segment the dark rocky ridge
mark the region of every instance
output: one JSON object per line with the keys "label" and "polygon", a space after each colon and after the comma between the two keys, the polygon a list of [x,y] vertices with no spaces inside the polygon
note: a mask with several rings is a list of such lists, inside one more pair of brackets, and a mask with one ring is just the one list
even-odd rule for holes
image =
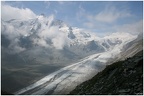
{"label": "dark rocky ridge", "polygon": [[90,80],[87,81],[76,87],[70,94],[81,95],[113,95],[111,94],[116,95],[142,95],[143,93],[143,51],[141,51],[137,53],[137,54],[130,58],[125,59],[127,60],[117,62],[107,66],[102,72],[100,72]]}
{"label": "dark rocky ridge", "polygon": [[14,95],[5,91],[1,90],[1,95]]}

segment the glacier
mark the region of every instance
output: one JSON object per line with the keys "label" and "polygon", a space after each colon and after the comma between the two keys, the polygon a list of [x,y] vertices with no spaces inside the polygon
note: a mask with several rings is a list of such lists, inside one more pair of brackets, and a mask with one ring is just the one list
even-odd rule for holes
{"label": "glacier", "polygon": [[51,94],[67,94],[72,90],[78,85],[83,82],[91,78],[99,72],[103,70],[106,66],[109,59],[119,58],[119,59],[121,58],[119,54],[120,54],[121,50],[126,43],[131,42],[129,41],[128,41],[116,46],[111,50],[109,50],[105,52],[99,53],[89,56],[86,57],[82,59],[77,63],[72,64],[61,69],[45,77],[31,85],[27,86],[27,87],[20,90],[14,93],[15,94],[30,94],[34,95]]}

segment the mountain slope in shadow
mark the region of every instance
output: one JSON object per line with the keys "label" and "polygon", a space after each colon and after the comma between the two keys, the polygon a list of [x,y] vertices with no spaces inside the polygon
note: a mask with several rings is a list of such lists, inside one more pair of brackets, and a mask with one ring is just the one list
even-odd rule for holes
{"label": "mountain slope in shadow", "polygon": [[91,79],[83,83],[75,88],[70,94],[85,95],[102,95],[100,94],[107,95],[113,94],[122,95],[128,95],[137,94],[142,95],[143,93],[143,51],[141,51],[137,53],[137,54],[130,58],[125,59],[127,60],[117,62],[107,66],[102,72],[100,72]]}

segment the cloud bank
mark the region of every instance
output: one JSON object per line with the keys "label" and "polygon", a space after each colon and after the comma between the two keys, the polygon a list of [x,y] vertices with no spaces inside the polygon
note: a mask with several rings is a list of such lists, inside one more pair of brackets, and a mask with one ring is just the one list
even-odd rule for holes
{"label": "cloud bank", "polygon": [[21,9],[19,8],[13,7],[9,5],[7,5],[4,3],[2,3],[1,8],[1,16],[2,20],[7,21],[13,19],[18,19],[25,20],[33,18],[37,17],[36,16],[36,14],[34,12],[27,8],[23,9],[22,7]]}
{"label": "cloud bank", "polygon": [[131,16],[132,15],[124,10],[125,11],[121,11],[117,9],[114,7],[106,7],[106,8],[95,16],[93,18],[98,21],[109,23],[111,23],[117,20],[117,19]]}
{"label": "cloud bank", "polygon": [[[27,43],[32,42],[31,44],[49,48],[53,48],[57,49],[62,50],[67,40],[66,40],[67,38],[65,34],[59,30],[59,26],[51,26],[54,20],[54,15],[51,15],[47,17],[41,15],[39,16],[35,15],[31,10],[27,8],[25,9],[16,8],[9,5],[2,4],[2,20],[7,21],[7,20],[16,19],[16,21],[11,21],[11,23],[2,22],[2,27],[1,25],[2,31],[2,35],[4,35],[10,42],[9,46],[8,47],[11,51],[11,53],[18,53],[23,51],[26,50],[26,47],[20,45],[24,45],[24,42],[26,42],[26,41],[22,42],[21,39],[22,38],[26,40],[27,37]],[[35,19],[34,21],[30,21],[31,18]],[[24,20],[26,22],[21,22]],[[31,30],[35,30],[34,32]],[[21,43],[23,44],[20,44]]]}
{"label": "cloud bank", "polygon": [[141,33],[143,33],[143,20],[141,20],[139,21],[134,23],[121,25],[122,26],[117,26],[113,27],[115,28],[117,32],[126,32],[137,35]]}

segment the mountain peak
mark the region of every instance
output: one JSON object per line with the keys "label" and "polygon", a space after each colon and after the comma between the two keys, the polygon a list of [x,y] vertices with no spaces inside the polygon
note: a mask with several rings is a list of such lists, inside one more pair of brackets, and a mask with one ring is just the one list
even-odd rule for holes
{"label": "mountain peak", "polygon": [[45,16],[45,14],[43,13],[39,14],[42,16]]}

